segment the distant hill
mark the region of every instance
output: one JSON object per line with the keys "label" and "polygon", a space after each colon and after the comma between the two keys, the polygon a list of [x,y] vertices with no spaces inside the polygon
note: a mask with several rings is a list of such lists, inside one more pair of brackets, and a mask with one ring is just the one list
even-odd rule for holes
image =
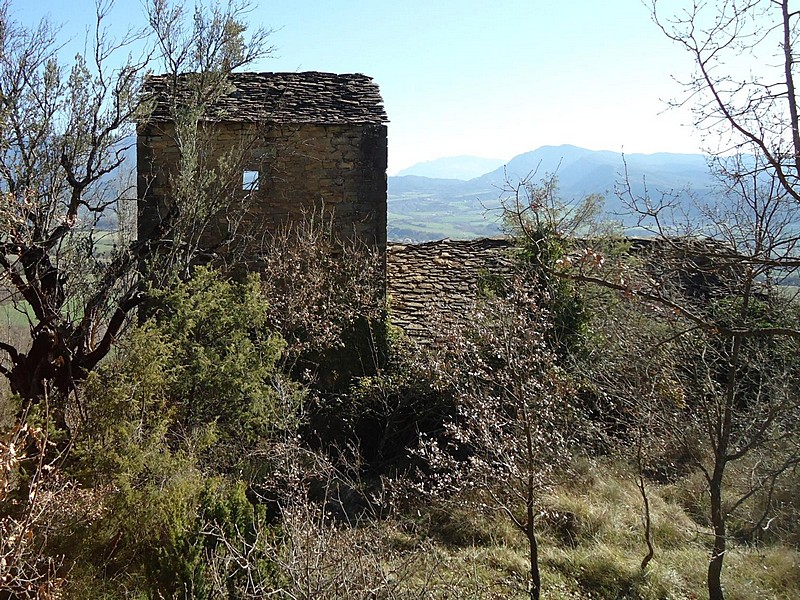
{"label": "distant hill", "polygon": [[605,209],[609,216],[622,221],[628,227],[636,225],[631,217],[624,218],[626,209],[614,190],[623,179],[626,167],[633,194],[643,195],[646,188],[652,196],[664,192],[677,193],[686,206],[690,203],[688,190],[698,196],[710,194],[713,183],[708,173],[705,156],[698,154],[628,154],[624,157],[618,152],[594,151],[568,145],[543,147],[514,157],[506,164],[467,181],[451,178],[436,178],[414,175],[389,177],[389,238],[393,240],[413,240],[418,241],[444,238],[468,238],[500,234],[500,198],[507,189],[525,179],[537,181],[552,173],[558,176],[561,196],[566,201],[577,200],[588,194],[599,193],[606,197]]}
{"label": "distant hill", "polygon": [[399,172],[396,176],[419,176],[432,178],[468,180],[485,174],[503,165],[506,161],[499,159],[470,156],[457,156],[440,158],[430,161],[418,163]]}

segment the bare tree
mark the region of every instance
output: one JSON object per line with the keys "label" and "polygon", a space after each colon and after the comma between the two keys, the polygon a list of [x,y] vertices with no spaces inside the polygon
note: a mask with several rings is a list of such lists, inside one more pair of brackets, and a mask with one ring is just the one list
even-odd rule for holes
{"label": "bare tree", "polygon": [[[770,489],[776,478],[798,462],[797,432],[793,424],[798,409],[795,349],[798,333],[796,315],[779,285],[793,279],[797,270],[800,158],[800,119],[795,82],[797,71],[796,50],[800,13],[790,0],[751,0],[710,3],[694,1],[678,13],[665,16],[661,1],[651,2],[652,16],[665,35],[683,47],[693,59],[695,72],[685,83],[688,93],[683,103],[692,103],[696,126],[707,134],[712,169],[720,186],[715,202],[698,207],[704,233],[723,243],[701,260],[705,273],[728,272],[720,297],[707,309],[693,309],[683,313],[700,331],[680,338],[695,349],[693,380],[704,384],[695,392],[701,400],[696,409],[713,458],[701,466],[709,486],[714,543],[708,574],[708,589],[711,600],[723,599],[721,575],[726,546],[726,516],[753,492],[728,500],[723,486],[726,467],[757,449],[767,450],[767,464],[751,489]],[[636,199],[630,205],[641,214],[655,215],[653,222],[663,231],[665,224],[657,218],[662,205]]]}
{"label": "bare tree", "polygon": [[[647,350],[617,366],[618,371],[604,371],[602,362],[593,367],[596,385],[625,399],[621,408],[638,428],[644,416],[658,423],[650,435],[665,433],[678,443],[707,478],[714,543],[708,573],[709,595],[715,600],[723,597],[720,577],[728,539],[726,524],[732,513],[756,493],[769,494],[777,479],[800,462],[796,421],[798,410],[797,317],[793,302],[780,292],[774,281],[792,271],[787,265],[736,251],[747,246],[748,238],[738,239],[744,230],[729,228],[730,221],[718,224],[731,235],[725,242],[715,239],[662,237],[638,244],[629,257],[612,260],[613,253],[599,251],[595,240],[564,240],[572,248],[551,274],[618,292],[622,300],[638,304],[641,318],[662,328]],[[760,456],[744,491],[725,490],[727,466],[752,455]],[[613,322],[617,335],[641,336],[640,332]],[[656,358],[666,351],[673,357],[664,362]],[[775,247],[780,248],[780,237],[769,238]]]}
{"label": "bare tree", "polygon": [[[247,246],[240,227],[248,217],[252,194],[242,194],[242,174],[254,147],[265,147],[266,124],[251,124],[242,132],[240,142],[232,145],[220,141],[215,102],[232,91],[228,74],[274,51],[267,41],[273,30],[258,27],[247,35],[245,22],[253,6],[246,0],[234,0],[207,8],[196,5],[192,14],[181,4],[175,5],[165,0],[149,0],[147,9],[154,47],[154,60],[164,73],[148,77],[143,88],[144,106],[150,111],[149,118],[157,127],[159,136],[166,136],[179,154],[171,165],[151,164],[139,165],[144,181],[140,181],[140,237],[150,239],[150,248],[158,244],[157,259],[148,265],[148,277],[158,286],[177,272],[185,276],[196,259],[236,262],[247,252],[254,253],[253,244]],[[164,205],[154,206],[147,200],[150,178],[160,171],[168,181],[169,197],[159,199]],[[146,163],[150,160],[140,153],[139,160]]]}
{"label": "bare tree", "polygon": [[[622,245],[628,251],[621,253],[607,239],[577,235],[558,226],[563,207],[539,186],[522,186],[507,204],[509,216],[522,243],[539,250],[546,244],[558,247],[563,254],[556,262],[539,261],[538,268],[550,276],[618,292],[621,298],[638,304],[640,313],[666,329],[653,348],[670,349],[674,358],[659,366],[655,349],[627,363],[612,382],[601,372],[597,381],[618,394],[653,400],[647,408],[633,407],[628,416],[653,414],[649,410],[660,407],[658,430],[673,434],[707,479],[714,542],[708,572],[709,596],[714,600],[723,598],[721,572],[728,541],[727,524],[730,515],[756,494],[770,495],[776,481],[799,462],[795,416],[798,410],[796,344],[800,337],[792,288],[786,286],[797,273],[797,201],[784,187],[785,173],[778,173],[762,155],[715,156],[711,163],[720,185],[713,198],[696,198],[693,206],[676,206],[676,197],[669,193],[635,196],[626,181],[619,190],[642,226],[650,227],[655,237]],[[760,457],[744,490],[726,489],[728,466],[755,455]],[[685,398],[678,408],[657,382],[671,376]],[[644,396],[633,388],[648,390]]]}
{"label": "bare tree", "polygon": [[[696,71],[682,82],[688,92],[685,98],[673,103],[692,107],[696,127],[704,133],[710,156],[722,176],[732,185],[748,174],[764,173],[786,195],[795,201],[800,201],[797,185],[800,174],[800,114],[798,110],[795,78],[797,67],[795,48],[798,32],[798,8],[789,0],[732,0],[713,2],[692,0],[678,4],[649,0],[649,4],[654,21],[668,38],[682,46],[692,58]],[[738,160],[739,155],[750,155],[750,161]]]}
{"label": "bare tree", "polygon": [[419,456],[423,461],[422,469],[427,475],[418,489],[422,493],[445,499],[454,493],[471,494],[477,506],[503,512],[526,538],[529,552],[528,595],[537,600],[541,593],[537,523],[544,492],[565,476],[573,449],[582,432],[583,417],[567,381],[556,365],[546,334],[552,325],[549,314],[542,308],[539,295],[518,281],[507,297],[489,297],[478,303],[475,310],[444,330],[434,344],[433,368],[438,375],[440,385],[455,395],[457,414],[446,426],[444,435],[427,437],[420,445]]}
{"label": "bare tree", "polygon": [[250,6],[240,1],[187,15],[183,8],[157,0],[148,5],[148,26],[115,42],[107,36],[105,25],[111,10],[110,2],[98,2],[95,26],[89,37],[88,50],[69,66],[59,62],[60,30],[45,19],[33,28],[14,20],[11,0],[0,5],[0,277],[5,297],[28,320],[28,345],[0,341],[3,356],[0,372],[8,378],[12,390],[29,406],[50,392],[57,426],[66,428],[65,399],[106,354],[143,298],[137,270],[154,255],[179,254],[185,258],[199,249],[179,234],[197,227],[210,211],[189,211],[187,202],[179,203],[161,223],[159,233],[150,240],[136,240],[112,234],[130,211],[129,190],[115,188],[114,176],[122,171],[136,122],[146,121],[151,104],[140,93],[143,80],[154,66],[168,69],[174,78],[187,69],[195,70],[194,95],[174,103],[176,121],[183,127],[184,187],[194,180],[195,200],[203,201],[215,196],[211,190],[224,187],[219,180],[199,179],[196,157],[198,123],[209,99],[219,93],[227,73],[268,51],[266,30],[257,30],[252,38],[246,37],[243,22]]}

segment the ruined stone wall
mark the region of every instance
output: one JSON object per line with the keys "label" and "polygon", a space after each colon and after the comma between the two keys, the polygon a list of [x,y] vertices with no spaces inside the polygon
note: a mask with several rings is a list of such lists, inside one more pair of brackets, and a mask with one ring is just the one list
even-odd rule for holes
{"label": "ruined stone wall", "polygon": [[[381,124],[286,124],[262,126],[239,122],[205,124],[208,143],[202,145],[206,163],[202,169],[215,169],[220,157],[227,155],[231,174],[228,186],[219,192],[223,195],[235,195],[243,213],[234,215],[221,211],[205,235],[205,242],[211,242],[223,235],[226,222],[241,217],[240,233],[250,238],[251,251],[257,251],[257,245],[264,235],[287,221],[322,208],[333,213],[336,232],[347,237],[354,236],[371,245],[386,248],[386,189],[387,143],[386,126]],[[172,187],[180,155],[174,141],[174,128],[171,124],[152,123],[140,127],[137,147],[139,178],[139,237],[151,236],[173,196]],[[243,189],[244,171],[258,172],[258,189]]]}
{"label": "ruined stone wall", "polygon": [[[467,314],[483,286],[493,288],[496,283],[511,280],[518,265],[512,253],[514,246],[511,240],[485,238],[473,240],[447,240],[409,244],[389,243],[387,251],[387,281],[392,323],[401,327],[415,340],[427,344],[432,338],[432,328],[443,322],[455,322]],[[630,253],[641,260],[641,265],[660,288],[658,293],[672,293],[687,300],[703,303],[714,297],[722,297],[735,293],[742,280],[741,261],[734,250],[716,240],[692,238],[629,238]]]}
{"label": "ruined stone wall", "polygon": [[514,243],[504,239],[485,238],[476,240],[444,240],[418,244],[389,244],[387,251],[387,279],[392,323],[403,328],[406,333],[418,341],[425,342],[430,339],[432,325],[440,319],[453,320],[463,317],[474,302],[482,285],[490,283],[493,277],[510,277],[514,269],[515,263],[510,253]]}

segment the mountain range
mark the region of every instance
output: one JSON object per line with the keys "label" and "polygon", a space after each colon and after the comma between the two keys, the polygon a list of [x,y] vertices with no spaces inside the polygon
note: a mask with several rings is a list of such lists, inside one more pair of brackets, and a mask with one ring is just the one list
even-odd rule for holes
{"label": "mountain range", "polygon": [[468,180],[482,175],[498,168],[507,162],[502,159],[468,156],[456,156],[439,158],[429,161],[418,163],[397,173],[397,176],[413,175],[434,178],[446,178]]}
{"label": "mountain range", "polygon": [[[625,228],[635,226],[635,220],[626,214],[625,205],[615,192],[625,181],[629,182],[632,194],[641,196],[648,192],[651,197],[664,193],[675,194],[688,205],[690,194],[701,196],[711,193],[714,183],[707,168],[707,157],[701,154],[628,154],[606,151],[595,151],[568,145],[544,147],[516,156],[503,165],[471,179],[431,177],[419,174],[431,172],[431,163],[420,163],[388,179],[388,236],[391,241],[421,241],[445,238],[471,238],[501,234],[501,198],[522,181],[537,182],[550,175],[557,175],[560,195],[565,202],[576,201],[589,194],[602,194],[605,198],[604,209],[608,217],[620,221]],[[457,157],[434,162],[437,172],[459,173],[458,161],[464,158],[469,165],[480,164],[469,157]]]}

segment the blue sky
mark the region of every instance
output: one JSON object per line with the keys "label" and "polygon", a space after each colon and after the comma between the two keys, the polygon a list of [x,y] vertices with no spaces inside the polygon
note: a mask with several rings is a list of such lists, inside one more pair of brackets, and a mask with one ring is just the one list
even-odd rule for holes
{"label": "blue sky", "polygon": [[[256,4],[249,22],[275,29],[272,40],[277,52],[253,66],[252,70],[359,72],[372,76],[380,86],[391,123],[389,127],[390,174],[415,163],[440,157],[466,154],[506,159],[544,145],[572,144],[593,149],[630,152],[697,152],[701,143],[691,128],[689,111],[665,111],[665,100],[682,95],[671,75],[687,75],[692,69],[690,57],[664,38],[639,0],[264,0]],[[79,41],[94,16],[94,3],[90,0],[12,0],[16,15],[27,22],[46,15],[63,26],[62,33]],[[141,2],[119,0],[112,11],[111,30],[145,22]]]}

